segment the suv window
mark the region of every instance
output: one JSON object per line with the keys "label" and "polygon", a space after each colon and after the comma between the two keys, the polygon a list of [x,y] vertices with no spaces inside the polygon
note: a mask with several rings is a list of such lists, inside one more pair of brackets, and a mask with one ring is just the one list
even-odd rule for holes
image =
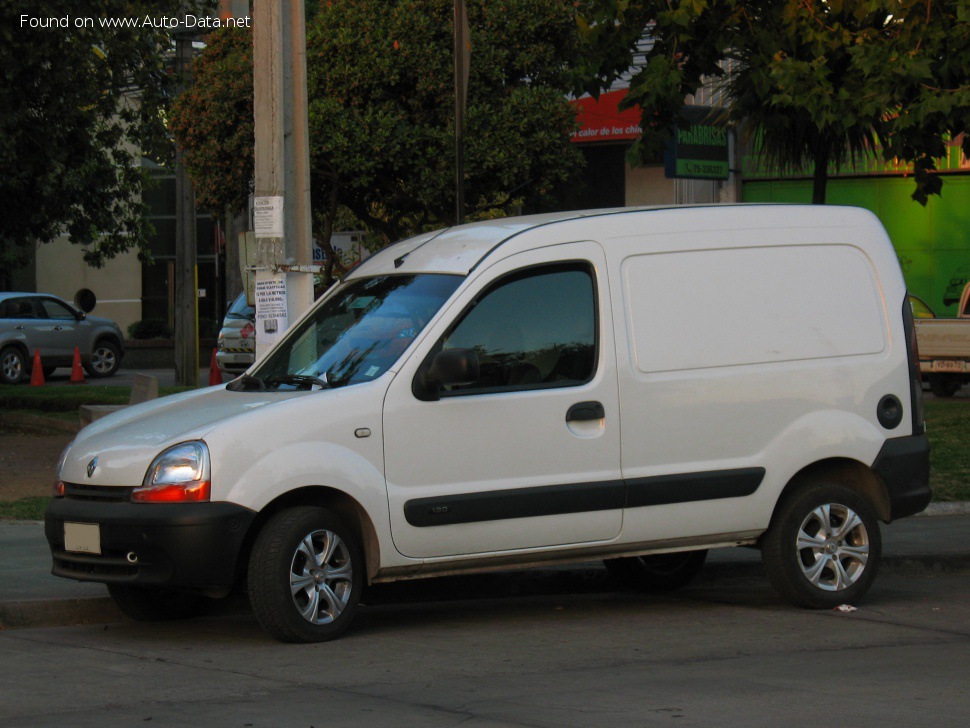
{"label": "suv window", "polygon": [[48,319],[68,320],[76,320],[75,313],[60,302],[50,299],[39,299],[40,308]]}
{"label": "suv window", "polygon": [[590,381],[595,370],[596,354],[596,299],[591,269],[585,262],[526,269],[499,280],[484,292],[443,339],[442,349],[467,348],[476,350],[480,361],[480,378],[474,384],[448,387],[443,393],[465,394],[577,385]]}

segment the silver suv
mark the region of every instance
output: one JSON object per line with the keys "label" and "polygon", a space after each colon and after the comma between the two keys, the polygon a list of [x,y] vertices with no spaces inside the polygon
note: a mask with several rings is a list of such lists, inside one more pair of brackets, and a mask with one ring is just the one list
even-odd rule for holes
{"label": "silver suv", "polygon": [[79,349],[81,362],[89,376],[97,378],[112,376],[117,370],[124,354],[124,337],[118,325],[109,319],[88,315],[50,294],[0,292],[0,384],[16,384],[32,371],[34,351],[39,351],[45,377],[59,367],[72,367],[75,347]]}

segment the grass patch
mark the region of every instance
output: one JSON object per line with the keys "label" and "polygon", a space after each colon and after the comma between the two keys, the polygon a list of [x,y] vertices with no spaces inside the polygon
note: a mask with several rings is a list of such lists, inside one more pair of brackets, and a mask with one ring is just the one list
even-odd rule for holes
{"label": "grass patch", "polygon": [[925,415],[927,426],[927,433],[931,446],[931,470],[930,480],[934,501],[970,501],[970,403],[958,400],[943,400],[935,399],[925,401]]}
{"label": "grass patch", "polygon": [[44,514],[51,498],[46,496],[42,497],[29,497],[10,502],[0,502],[0,519],[13,520],[42,521],[44,518]]}
{"label": "grass patch", "polygon": [[[105,385],[75,385],[32,387],[17,385],[0,385],[0,408],[7,410],[31,410],[43,413],[54,412],[77,412],[80,405],[111,404],[127,404],[131,394],[131,388],[127,386]],[[193,389],[189,387],[168,386],[159,388],[159,397]]]}

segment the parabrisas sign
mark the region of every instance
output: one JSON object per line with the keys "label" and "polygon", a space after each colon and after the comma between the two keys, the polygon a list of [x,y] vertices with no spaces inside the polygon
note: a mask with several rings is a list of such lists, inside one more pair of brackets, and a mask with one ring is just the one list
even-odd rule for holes
{"label": "parabrisas sign", "polygon": [[668,178],[683,178],[725,180],[729,178],[729,154],[727,129],[722,127],[702,124],[694,124],[686,129],[676,129],[672,148],[665,156],[665,173]]}

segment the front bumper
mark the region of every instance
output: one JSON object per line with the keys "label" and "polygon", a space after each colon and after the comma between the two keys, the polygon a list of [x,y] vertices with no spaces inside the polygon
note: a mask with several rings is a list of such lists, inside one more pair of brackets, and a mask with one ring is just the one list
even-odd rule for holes
{"label": "front bumper", "polygon": [[216,355],[217,365],[223,372],[230,373],[241,373],[245,371],[253,364],[255,357],[253,351],[229,351],[217,350]]}
{"label": "front bumper", "polygon": [[886,440],[872,467],[874,471],[882,480],[886,486],[890,502],[890,521],[924,511],[933,496],[929,483],[930,461],[930,446],[926,436],[923,434]]}
{"label": "front bumper", "polygon": [[[52,574],[81,581],[180,588],[216,595],[228,593],[234,584],[240,552],[245,535],[256,514],[250,510],[231,503],[138,504],[127,502],[104,502],[55,498],[45,514],[45,532],[53,557]],[[97,524],[100,537],[100,554],[73,552],[65,549],[65,523]]]}

